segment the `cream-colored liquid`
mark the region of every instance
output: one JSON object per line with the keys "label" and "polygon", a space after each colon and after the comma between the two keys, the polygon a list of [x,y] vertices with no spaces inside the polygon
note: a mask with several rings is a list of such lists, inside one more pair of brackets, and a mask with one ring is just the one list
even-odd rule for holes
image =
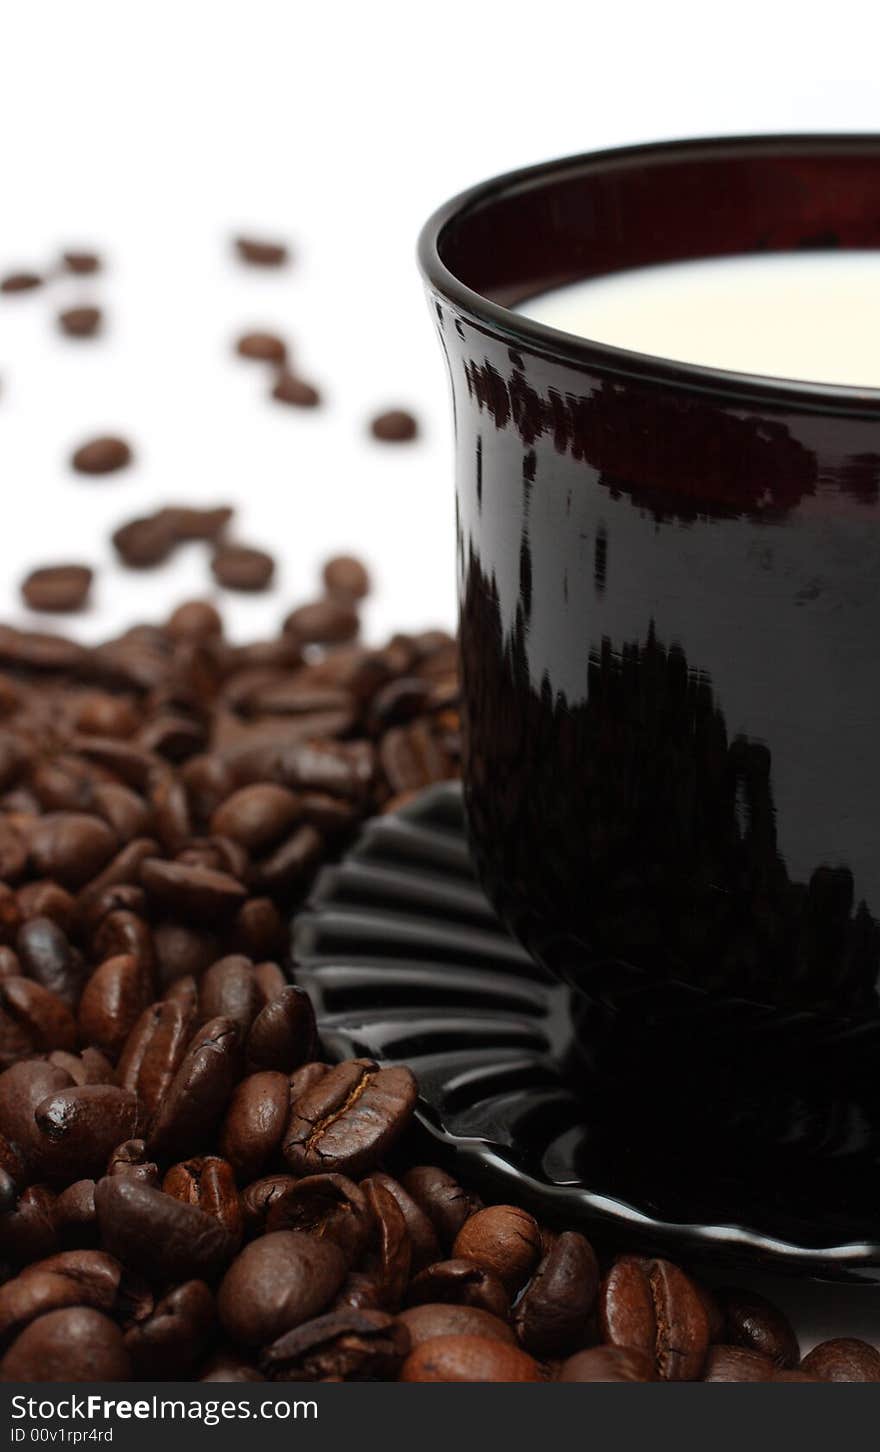
{"label": "cream-colored liquid", "polygon": [[631,270],[577,283],[537,296],[521,306],[521,313],[557,329],[643,353],[730,370],[807,381],[880,388],[880,250],[793,253],[710,259]]}

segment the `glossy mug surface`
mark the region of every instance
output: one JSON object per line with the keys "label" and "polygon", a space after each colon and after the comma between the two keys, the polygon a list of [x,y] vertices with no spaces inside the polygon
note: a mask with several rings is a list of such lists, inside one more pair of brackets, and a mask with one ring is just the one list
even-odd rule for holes
{"label": "glossy mug surface", "polygon": [[880,390],[791,383],[664,361],[556,332],[511,310],[528,297],[581,277],[669,260],[759,251],[880,247],[880,138],[835,136],[695,141],[598,153],[502,177],[456,199],[432,218],[421,235],[420,258],[452,382],[455,421],[461,642],[465,706],[465,792],[471,837],[481,876],[502,916],[536,956],[614,1013],[635,994],[641,1003],[708,996],[756,1014],[800,1013],[830,1021],[872,1019],[877,1005],[880,899]]}

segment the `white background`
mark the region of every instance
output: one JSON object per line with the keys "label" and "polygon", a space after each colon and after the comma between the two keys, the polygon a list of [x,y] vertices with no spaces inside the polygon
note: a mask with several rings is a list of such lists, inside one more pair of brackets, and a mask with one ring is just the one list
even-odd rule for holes
{"label": "white background", "polygon": [[[277,594],[224,601],[231,634],[242,637],[274,626],[282,612],[314,590],[319,559],[340,547],[365,553],[378,580],[367,623],[371,634],[453,621],[453,551],[450,429],[446,383],[412,255],[420,222],[448,195],[499,170],[593,147],[683,135],[768,130],[878,128],[877,29],[867,4],[621,2],[448,0],[443,5],[269,0],[153,0],[149,6],[99,0],[29,1],[4,7],[0,36],[0,267],[47,264],[62,246],[95,245],[110,261],[102,277],[0,301],[1,618],[27,622],[16,588],[26,564],[79,557],[100,566],[95,609],[77,623],[81,637],[95,639],[137,618],[161,618],[182,594],[204,594],[209,577],[198,549],[158,573],[135,575],[116,569],[105,539],[112,526],[145,508],[175,500],[238,503],[240,538],[273,549],[282,563]],[[325,390],[329,406],[311,413],[271,404],[263,368],[231,357],[231,340],[247,326],[283,329],[302,369]],[[880,1296],[874,1292],[782,1287],[808,1339],[839,1328],[880,1337]],[[65,460],[78,441],[106,429],[128,435],[137,449],[137,468],[102,481],[71,475]],[[297,249],[294,267],[267,275],[234,264],[228,240],[239,229],[288,237]],[[370,411],[396,402],[413,407],[425,423],[422,443],[393,450],[364,436]],[[76,344],[55,337],[53,313],[69,299],[98,300],[109,312],[106,340]]]}

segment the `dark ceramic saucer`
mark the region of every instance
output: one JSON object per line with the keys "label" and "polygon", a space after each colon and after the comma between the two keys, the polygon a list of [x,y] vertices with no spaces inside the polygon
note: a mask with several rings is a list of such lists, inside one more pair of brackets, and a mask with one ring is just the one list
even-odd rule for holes
{"label": "dark ceramic saucer", "polygon": [[332,1056],[360,1055],[411,1064],[421,1083],[420,1121],[434,1157],[455,1160],[459,1172],[491,1185],[494,1195],[529,1203],[548,1219],[601,1226],[606,1236],[686,1254],[783,1267],[828,1278],[880,1280],[880,1155],[856,1097],[806,1102],[789,1091],[783,1071],[770,1085],[745,1070],[721,1086],[710,1083],[709,1053],[693,1064],[680,1041],[665,1058],[654,1048],[640,1054],[624,1031],[542,972],[500,926],[473,874],[466,843],[459,787],[445,784],[429,790],[397,814],[371,820],[342,862],[323,871],[292,932],[297,980],[314,996],[325,1046]]}

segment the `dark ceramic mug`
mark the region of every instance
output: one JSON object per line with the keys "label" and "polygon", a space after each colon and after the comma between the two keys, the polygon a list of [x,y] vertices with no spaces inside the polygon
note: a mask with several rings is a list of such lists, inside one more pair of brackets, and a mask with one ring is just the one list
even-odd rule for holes
{"label": "dark ceramic mug", "polygon": [[704,256],[804,248],[880,247],[880,137],[808,136],[693,141],[596,153],[507,175],[459,196],[432,217],[421,236],[420,259],[452,381],[455,421],[461,641],[465,710],[465,793],[471,838],[480,872],[500,913],[535,956],[614,1012],[627,1000],[670,1002],[669,992],[747,1004],[749,1013],[863,1021],[875,1014],[880,941],[880,391],[789,382],[687,365],[598,344],[542,326],[510,309],[543,290],[617,269]]}

